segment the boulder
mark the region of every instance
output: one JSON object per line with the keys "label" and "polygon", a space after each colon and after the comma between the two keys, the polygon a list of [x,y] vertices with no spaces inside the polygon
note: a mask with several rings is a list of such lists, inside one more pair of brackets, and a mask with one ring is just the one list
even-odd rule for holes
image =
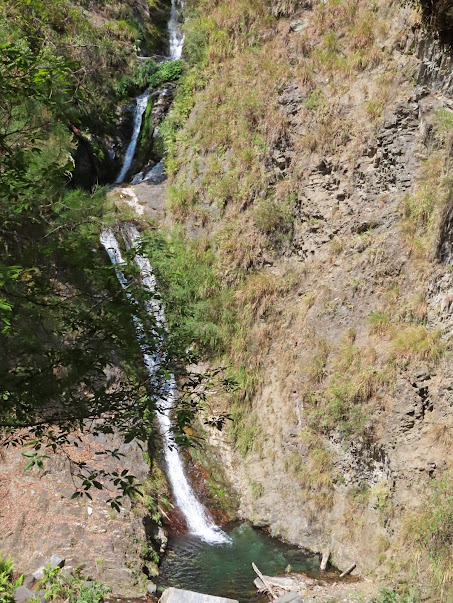
{"label": "boulder", "polygon": [[25,603],[34,597],[34,593],[26,587],[22,585],[23,586],[21,586],[14,590],[13,597],[14,595],[14,601],[17,603]]}
{"label": "boulder", "polygon": [[297,592],[288,592],[290,593],[286,593],[275,600],[275,603],[303,603],[303,601],[299,596]]}
{"label": "boulder", "polygon": [[240,603],[236,600],[219,597],[204,594],[175,588],[172,587],[164,591],[164,592],[158,603]]}
{"label": "boulder", "polygon": [[58,555],[54,554],[50,559],[50,564],[53,570],[57,567],[61,568],[64,567],[65,563],[65,559],[63,558]]}
{"label": "boulder", "polygon": [[45,568],[43,566],[39,568],[32,574],[33,582],[36,582],[41,580],[44,579],[45,574],[44,573]]}

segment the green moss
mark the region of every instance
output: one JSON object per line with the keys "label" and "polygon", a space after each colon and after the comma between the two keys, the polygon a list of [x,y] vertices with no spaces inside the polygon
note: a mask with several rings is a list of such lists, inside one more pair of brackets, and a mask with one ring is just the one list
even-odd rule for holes
{"label": "green moss", "polygon": [[154,134],[154,125],[152,116],[153,104],[154,106],[153,100],[150,96],[142,121],[142,125],[136,151],[136,157],[143,165],[149,157],[154,145],[153,132]]}
{"label": "green moss", "polygon": [[190,456],[194,463],[205,469],[207,474],[207,479],[206,484],[209,496],[209,507],[218,509],[225,516],[230,520],[236,519],[237,515],[238,502],[235,495],[232,493],[226,478],[224,469],[221,462],[211,447],[207,444],[203,444],[199,447],[194,447],[189,450]]}

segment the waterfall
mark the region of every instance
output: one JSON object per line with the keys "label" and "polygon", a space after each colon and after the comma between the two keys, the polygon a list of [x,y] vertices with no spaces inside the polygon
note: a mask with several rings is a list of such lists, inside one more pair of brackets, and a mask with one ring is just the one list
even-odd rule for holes
{"label": "waterfall", "polygon": [[[203,540],[213,544],[225,543],[230,541],[229,537],[215,524],[205,508],[197,498],[186,476],[181,456],[172,436],[171,425],[171,413],[176,394],[176,384],[173,374],[168,384],[168,392],[166,398],[161,401],[161,408],[157,415],[164,442],[164,453],[169,481],[172,488],[176,503],[185,517],[189,531]],[[101,234],[101,242],[106,250],[115,269],[118,280],[128,296],[130,296],[127,286],[127,280],[120,267],[124,262],[119,244],[112,230],[104,230]],[[152,293],[156,290],[156,280],[149,260],[137,253],[135,261],[140,271],[143,286]],[[151,384],[154,379],[159,363],[159,356],[142,352]],[[165,316],[163,308],[157,301],[153,300],[147,304],[147,311],[153,314],[160,326],[165,326]],[[125,233],[123,237],[128,247],[134,247],[140,239],[139,234],[135,227],[129,224],[124,224]],[[143,328],[138,318],[134,318],[139,343],[143,332]]]}
{"label": "waterfall", "polygon": [[[137,144],[141,129],[143,115],[147,107],[150,91],[148,88],[143,94],[136,98],[136,105],[134,113],[134,118],[133,133],[125,154],[124,162],[121,170],[114,184],[122,184],[131,166],[134,157]],[[184,44],[184,36],[181,30],[181,11],[184,7],[184,0],[172,0],[171,13],[168,25],[168,29],[170,41],[170,47],[169,60],[173,61],[181,58]]]}
{"label": "waterfall", "polygon": [[171,14],[168,26],[170,42],[170,53],[169,57],[171,61],[181,59],[184,42],[184,36],[182,33],[180,25],[181,20],[180,16],[180,12],[184,7],[184,0],[172,0]]}
{"label": "waterfall", "polygon": [[[161,406],[157,415],[164,442],[164,454],[167,467],[167,473],[177,505],[185,517],[189,531],[208,543],[217,544],[230,542],[230,538],[216,525],[205,508],[197,498],[186,476],[181,456],[172,436],[171,425],[171,414],[177,391],[173,374],[167,386],[167,395],[161,402]],[[133,134],[125,155],[124,164],[115,184],[122,183],[132,163],[141,127],[142,117],[147,105],[150,91],[146,90],[136,101]],[[118,279],[127,296],[131,298],[126,277],[120,268],[124,262],[119,244],[112,230],[105,229],[101,234],[100,239],[114,267]],[[180,10],[183,6],[183,0],[172,0],[171,17],[168,26],[170,41],[170,61],[181,58],[184,40],[180,27]],[[135,262],[139,269],[143,286],[152,293],[156,291],[156,281],[149,260],[138,253],[135,257]],[[152,386],[160,361],[160,356],[148,354],[141,345],[146,369]],[[147,302],[146,310],[155,317],[158,326],[165,327],[165,316],[163,308],[157,301]],[[125,224],[123,238],[128,248],[134,247],[140,239],[139,234],[135,227],[130,224]],[[148,174],[145,179],[151,181],[162,176],[163,166],[160,162]],[[140,345],[143,337],[143,326],[138,318],[134,317],[137,339]]]}
{"label": "waterfall", "polygon": [[114,184],[121,184],[126,176],[129,170],[133,160],[141,127],[143,114],[147,106],[148,100],[150,93],[148,88],[143,94],[136,98],[136,105],[134,115],[134,121],[132,137],[125,154],[124,162],[121,170]]}

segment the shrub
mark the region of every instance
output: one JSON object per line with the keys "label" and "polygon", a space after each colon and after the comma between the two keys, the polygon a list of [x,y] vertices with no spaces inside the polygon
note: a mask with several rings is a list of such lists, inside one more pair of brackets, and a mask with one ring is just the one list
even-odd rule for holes
{"label": "shrub", "polygon": [[386,588],[381,591],[379,596],[371,599],[369,603],[397,603],[402,600],[399,595],[393,591]]}
{"label": "shrub", "polygon": [[232,425],[230,432],[235,446],[245,458],[251,451],[254,450],[260,431],[258,416],[254,413],[247,410],[242,406],[238,404],[234,404],[231,409]]}
{"label": "shrub", "polygon": [[423,360],[437,365],[448,349],[448,343],[442,339],[442,334],[440,330],[430,331],[423,325],[409,326],[403,326],[401,325],[393,341],[392,348],[390,354],[391,358],[398,362],[408,362],[412,360]]}
{"label": "shrub", "polygon": [[414,559],[419,560],[417,553],[423,552],[429,562],[430,572],[438,601],[447,603],[452,600],[453,594],[453,559],[451,553],[451,545],[453,541],[453,474],[451,470],[429,485],[428,495],[419,513],[414,514],[406,524],[406,536],[414,550]]}
{"label": "shrub", "polygon": [[370,334],[386,335],[390,331],[391,327],[391,319],[387,313],[383,312],[376,311],[371,313],[368,318],[370,325]]}
{"label": "shrub", "polygon": [[259,231],[267,235],[273,243],[281,242],[284,237],[289,238],[292,231],[294,218],[293,214],[294,200],[282,201],[275,199],[267,199],[262,201],[256,206],[254,215],[255,223]]}
{"label": "shrub", "polygon": [[151,88],[156,88],[162,84],[177,81],[181,76],[183,72],[185,61],[181,59],[178,60],[165,62],[160,65],[157,70],[150,75],[149,80],[149,84]]}
{"label": "shrub", "polygon": [[24,576],[20,576],[17,580],[14,581],[13,574],[14,565],[10,557],[5,557],[4,558],[0,550],[0,601],[7,603],[14,603],[14,598],[13,596],[14,590],[22,584]]}
{"label": "shrub", "polygon": [[67,600],[71,603],[99,603],[103,600],[105,595],[111,592],[111,589],[96,581],[87,581],[80,571],[80,567],[76,567],[72,575],[62,572],[60,567],[52,568],[50,566],[44,569],[44,577],[39,584],[39,588],[44,589],[46,594],[44,596],[46,601],[61,600]]}
{"label": "shrub", "polygon": [[197,194],[196,188],[190,185],[182,184],[180,185],[170,185],[168,193],[168,205],[174,217],[181,220],[188,217],[193,211],[196,204]]}

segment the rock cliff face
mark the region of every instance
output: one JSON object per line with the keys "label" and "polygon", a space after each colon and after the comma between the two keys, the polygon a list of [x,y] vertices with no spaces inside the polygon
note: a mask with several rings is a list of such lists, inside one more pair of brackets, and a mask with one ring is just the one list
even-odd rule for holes
{"label": "rock cliff face", "polygon": [[[127,501],[119,514],[105,503],[109,495],[107,491],[93,493],[93,501],[86,500],[81,503],[70,499],[75,490],[69,462],[64,453],[52,456],[43,470],[30,471],[24,475],[25,459],[17,449],[7,449],[2,455],[0,470],[0,490],[3,503],[0,512],[0,548],[12,557],[20,571],[27,574],[46,564],[53,553],[66,559],[66,566],[73,568],[80,566],[88,577],[102,582],[119,594],[142,595],[146,588],[143,584],[141,553],[148,543],[144,522],[147,510]],[[77,450],[67,450],[71,455],[78,454],[97,468],[102,466],[111,471],[133,466],[140,481],[146,481],[149,469],[143,458],[142,451],[134,444],[124,445],[110,437],[101,436],[96,439],[84,437]],[[95,455],[112,445],[117,446],[124,455],[121,462],[103,455],[96,459]]]}
{"label": "rock cliff face", "polygon": [[226,355],[250,376],[241,394],[228,403],[236,426],[218,447],[234,484],[242,496],[242,514],[288,539],[317,550],[331,548],[333,561],[343,567],[355,561],[361,572],[376,573],[398,583],[416,576],[422,593],[437,601],[446,591],[436,591],[427,556],[431,555],[447,582],[452,563],[444,555],[452,530],[435,517],[435,508],[451,519],[451,497],[453,376],[448,355],[453,318],[452,273],[451,137],[453,121],[452,54],[420,26],[420,15],[409,6],[390,1],[328,2],[274,2],[269,12],[263,3],[234,2],[228,18],[218,3],[207,3],[212,27],[233,37],[232,46],[219,48],[221,33],[205,53],[211,61],[203,85],[193,91],[191,113],[170,149],[172,186],[169,211],[183,225],[193,244],[208,239],[216,258],[214,265],[226,291],[232,291],[232,307],[253,318],[240,329]]}

